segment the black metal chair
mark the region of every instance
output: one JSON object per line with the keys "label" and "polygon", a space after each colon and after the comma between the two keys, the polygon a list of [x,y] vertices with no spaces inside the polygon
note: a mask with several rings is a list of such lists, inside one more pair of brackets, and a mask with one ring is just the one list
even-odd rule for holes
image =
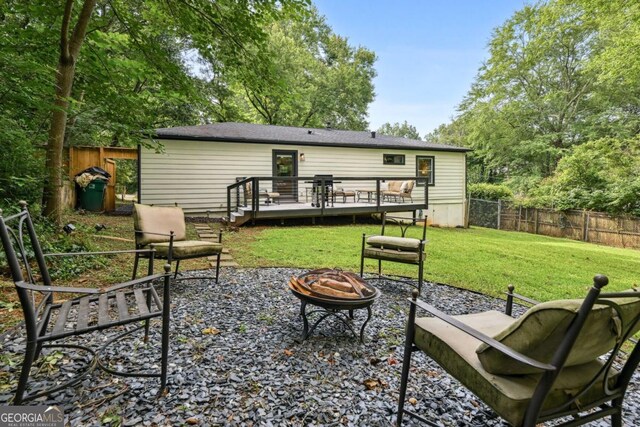
{"label": "black metal chair", "polygon": [[[166,389],[169,343],[170,301],[170,266],[165,264],[165,273],[152,275],[154,250],[144,250],[150,257],[149,276],[114,285],[103,289],[53,286],[46,262],[47,257],[115,254],[120,253],[140,253],[144,251],[114,251],[43,254],[26,202],[20,202],[21,209],[19,213],[5,217],[0,213],[0,237],[24,315],[27,338],[24,359],[13,403],[17,404],[49,394],[79,382],[97,366],[106,371],[116,375],[160,378],[160,393]],[[100,361],[97,352],[90,348],[76,344],[54,343],[67,337],[81,335],[96,331],[132,324],[136,326],[116,335],[99,348],[98,353],[127,335],[144,328],[144,341],[148,339],[150,318],[162,317],[161,372],[130,372],[116,371]],[[32,365],[38,358],[42,349],[50,347],[74,348],[86,351],[93,355],[92,361],[75,377],[44,391],[25,395]],[[54,301],[54,293],[81,294],[76,297],[59,302]],[[162,300],[154,286],[154,281],[162,282]],[[36,295],[40,295],[38,304]]]}
{"label": "black metal chair", "polygon": [[[183,210],[177,206],[153,206],[138,204],[134,204],[134,221],[136,250],[149,249],[155,249],[155,258],[164,259],[171,263],[174,259],[176,263],[174,279],[178,276],[179,265],[181,260],[216,256],[216,266],[215,283],[218,283],[222,250],[222,230],[220,229],[218,235],[218,242],[199,240],[187,240],[186,225]],[[136,253],[132,278],[136,278],[139,260],[148,256],[146,252],[142,251]]]}
{"label": "black metal chair", "polygon": [[[404,407],[412,352],[421,350],[462,383],[511,425],[533,427],[546,421],[557,420],[563,426],[575,426],[610,416],[612,426],[622,427],[622,405],[630,380],[640,361],[640,346],[631,338],[640,328],[640,293],[635,289],[623,292],[600,293],[609,280],[599,274],[585,299],[552,301],[535,305],[517,320],[511,317],[513,299],[518,298],[532,304],[536,302],[514,293],[511,285],[507,294],[506,313],[491,311],[452,317],[418,299],[415,291],[411,300],[406,336],[396,425],[401,426],[404,413],[433,426],[438,425]],[[417,309],[421,309],[435,317],[416,318]]]}
{"label": "black metal chair", "polygon": [[[426,229],[427,217],[423,218],[422,231],[422,239],[410,238],[406,237],[406,233],[409,227],[417,225],[418,219],[414,218],[388,216],[385,211],[382,214],[382,226],[380,235],[376,235],[368,236],[363,234],[362,239],[360,273],[363,278],[365,258],[378,260],[378,275],[372,279],[389,279],[413,285],[413,283],[387,276],[382,276],[382,260],[399,263],[418,265],[418,284],[417,288],[420,293],[424,277],[424,266],[426,239]],[[401,237],[389,236],[385,235],[387,221],[393,223],[399,226],[401,231]]]}

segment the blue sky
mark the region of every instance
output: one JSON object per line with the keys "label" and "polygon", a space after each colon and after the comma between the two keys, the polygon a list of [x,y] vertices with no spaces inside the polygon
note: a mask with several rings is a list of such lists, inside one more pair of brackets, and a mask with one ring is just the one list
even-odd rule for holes
{"label": "blue sky", "polygon": [[378,58],[375,68],[378,74],[374,81],[376,97],[369,109],[369,120],[371,129],[376,129],[386,122],[402,122],[406,120],[417,128],[422,136],[451,119],[456,114],[456,107],[467,92],[479,67],[488,57],[487,48],[493,29],[502,23],[526,3],[522,0],[336,0],[313,0],[316,6],[335,33],[348,38],[351,45],[362,46],[374,51]]}

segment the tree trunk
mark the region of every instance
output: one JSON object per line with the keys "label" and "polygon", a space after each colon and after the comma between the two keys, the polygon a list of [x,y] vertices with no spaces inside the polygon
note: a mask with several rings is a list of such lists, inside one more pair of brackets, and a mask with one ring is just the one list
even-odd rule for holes
{"label": "tree trunk", "polygon": [[70,38],[69,36],[70,24],[74,0],[66,0],[61,30],[60,45],[60,54],[56,77],[55,100],[48,137],[46,156],[46,179],[44,184],[43,201],[43,213],[57,224],[61,223],[61,217],[63,206],[62,196],[63,184],[62,176],[63,170],[63,151],[67,120],[67,111],[73,83],[77,58],[86,33],[89,21],[96,4],[96,0],[85,0]]}
{"label": "tree trunk", "polygon": [[46,180],[44,190],[43,213],[57,224],[61,224],[61,215],[63,207],[63,182],[62,178],[63,168],[63,150],[67,119],[67,110],[69,105],[68,98],[70,96],[75,72],[75,64],[73,60],[65,61],[62,57],[57,69],[56,84],[56,98],[48,138],[46,161]]}

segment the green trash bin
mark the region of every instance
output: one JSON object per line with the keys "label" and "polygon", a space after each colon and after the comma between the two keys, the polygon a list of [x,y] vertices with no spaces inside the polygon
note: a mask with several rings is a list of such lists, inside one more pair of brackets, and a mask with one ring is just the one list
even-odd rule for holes
{"label": "green trash bin", "polygon": [[84,189],[81,194],[81,204],[82,208],[89,211],[98,212],[103,211],[103,200],[106,187],[107,181],[100,179],[94,179]]}

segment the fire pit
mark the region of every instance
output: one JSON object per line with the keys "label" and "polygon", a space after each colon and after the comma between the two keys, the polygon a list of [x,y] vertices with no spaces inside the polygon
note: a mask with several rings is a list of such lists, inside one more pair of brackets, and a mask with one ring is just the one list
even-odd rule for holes
{"label": "fire pit", "polygon": [[[351,324],[354,317],[354,310],[367,308],[367,317],[360,329],[360,341],[364,343],[364,330],[372,315],[371,306],[380,294],[378,290],[353,273],[342,271],[338,269],[316,269],[296,277],[292,276],[289,282],[289,286],[294,295],[301,300],[301,307],[300,311],[303,321],[302,341],[306,339],[322,321],[331,316],[338,319],[357,337],[356,333]],[[309,329],[308,316],[319,312],[319,317]],[[307,312],[307,303],[320,308]],[[349,311],[347,315],[341,311]]]}

